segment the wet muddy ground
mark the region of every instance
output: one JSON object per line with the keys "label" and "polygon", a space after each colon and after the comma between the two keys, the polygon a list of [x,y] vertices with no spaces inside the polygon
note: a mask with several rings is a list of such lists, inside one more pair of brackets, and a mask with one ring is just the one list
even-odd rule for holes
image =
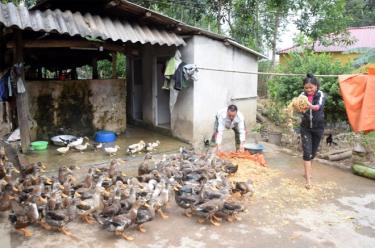
{"label": "wet muddy ground", "polygon": [[[17,247],[148,247],[152,248],[165,247],[305,247],[375,247],[375,181],[356,176],[349,171],[318,164],[314,164],[313,179],[313,190],[307,191],[304,187],[302,160],[298,157],[294,157],[283,153],[275,146],[267,145],[265,153],[269,166],[265,168],[243,161],[236,161],[241,164],[238,178],[246,177],[248,172],[255,182],[256,192],[253,197],[242,199],[248,210],[241,216],[242,220],[232,223],[224,222],[218,227],[207,224],[198,224],[195,218],[188,218],[182,215],[182,210],[177,208],[174,203],[168,211],[169,219],[163,220],[158,217],[153,221],[145,225],[148,233],[141,233],[134,230],[128,232],[136,238],[132,243],[115,237],[110,233],[104,231],[97,225],[90,225],[78,223],[72,223],[67,226],[80,239],[77,241],[58,233],[47,232],[38,227],[31,228],[34,234],[32,238],[25,238],[13,231],[7,220],[7,213],[2,213],[0,217],[0,248]],[[127,158],[128,163],[122,168],[130,174],[134,173],[139,162],[142,158],[140,156],[133,158]],[[87,156],[77,153],[72,156],[84,156],[85,160],[77,174],[83,173],[94,155]],[[167,145],[163,149],[163,141],[160,149],[170,152],[180,144],[176,141],[170,141],[171,151]],[[68,159],[79,161],[80,157],[72,157]],[[45,160],[50,162],[53,158],[48,155]],[[69,157],[67,156],[60,160],[62,164]],[[50,171],[54,171],[56,167],[50,167]]]}
{"label": "wet muddy ground", "polygon": [[[72,149],[63,155],[55,150],[59,147],[50,144],[48,150],[31,152],[26,158],[30,163],[43,162],[48,168],[50,172],[55,172],[61,165],[69,166],[73,165],[75,166],[84,167],[104,164],[114,158],[120,158],[129,161],[130,165],[134,161],[139,161],[144,155],[144,153],[138,153],[133,156],[129,156],[126,151],[128,146],[132,144],[137,143],[141,140],[147,143],[159,140],[161,144],[154,152],[159,154],[176,152],[180,146],[187,146],[189,145],[176,139],[141,128],[130,127],[125,134],[121,134],[114,143],[120,146],[120,148],[116,155],[111,157],[101,149],[95,151],[94,146],[90,146],[82,153],[76,150]],[[92,139],[89,143],[93,144]]]}

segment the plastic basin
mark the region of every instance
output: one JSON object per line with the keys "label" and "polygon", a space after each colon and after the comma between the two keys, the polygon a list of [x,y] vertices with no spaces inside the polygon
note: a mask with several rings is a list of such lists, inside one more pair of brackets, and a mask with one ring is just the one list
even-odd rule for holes
{"label": "plastic basin", "polygon": [[261,144],[249,143],[244,145],[244,149],[248,151],[253,154],[258,153],[260,153],[264,150],[264,146]]}
{"label": "plastic basin", "polygon": [[48,141],[35,141],[31,143],[31,149],[34,150],[46,150],[48,147]]}
{"label": "plastic basin", "polygon": [[117,137],[115,133],[110,131],[99,131],[95,133],[95,141],[99,143],[108,143],[116,141]]}

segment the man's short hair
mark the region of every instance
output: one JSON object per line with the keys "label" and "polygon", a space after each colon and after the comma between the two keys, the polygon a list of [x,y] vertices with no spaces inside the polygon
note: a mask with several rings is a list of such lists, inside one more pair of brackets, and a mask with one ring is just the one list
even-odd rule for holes
{"label": "man's short hair", "polygon": [[230,105],[228,106],[227,111],[233,112],[237,112],[238,110],[237,106],[232,104],[233,105]]}

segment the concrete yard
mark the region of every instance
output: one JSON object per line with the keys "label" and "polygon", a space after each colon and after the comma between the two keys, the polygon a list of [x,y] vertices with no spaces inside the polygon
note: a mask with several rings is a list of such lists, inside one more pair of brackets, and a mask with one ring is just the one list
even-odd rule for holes
{"label": "concrete yard", "polygon": [[[127,232],[136,238],[130,242],[117,238],[112,234],[100,229],[99,225],[89,225],[76,222],[71,223],[67,226],[80,240],[74,240],[59,233],[47,232],[36,226],[32,228],[33,237],[25,238],[13,230],[7,219],[7,213],[1,213],[0,222],[0,248],[17,247],[146,247],[152,248],[165,247],[329,247],[371,248],[375,246],[375,200],[374,181],[354,175],[349,171],[314,163],[313,180],[313,190],[307,191],[304,187],[302,160],[297,157],[281,153],[276,146],[268,145],[265,153],[269,166],[265,168],[240,162],[241,177],[248,177],[242,172],[251,171],[250,177],[255,181],[256,192],[253,197],[242,199],[249,211],[241,215],[242,220],[232,223],[224,222],[218,227],[207,224],[199,224],[194,217],[190,219],[182,215],[182,211],[174,203],[168,211],[169,219],[163,220],[159,217],[145,225],[147,232],[143,233],[133,230]],[[133,174],[142,157],[132,158],[124,168],[129,174]],[[87,165],[80,169],[81,173],[87,170]]]}

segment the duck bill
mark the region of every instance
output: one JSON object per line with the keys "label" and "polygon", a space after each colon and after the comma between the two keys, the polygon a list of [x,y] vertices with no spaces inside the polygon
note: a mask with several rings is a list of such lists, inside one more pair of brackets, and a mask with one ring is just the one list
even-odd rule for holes
{"label": "duck bill", "polygon": [[16,174],[20,174],[20,171],[18,169],[14,168],[13,170]]}
{"label": "duck bill", "polygon": [[82,195],[77,192],[75,192],[74,195],[75,198],[80,198],[81,196]]}
{"label": "duck bill", "polygon": [[65,189],[64,186],[63,187],[60,183],[59,186],[58,186],[60,190],[64,190]]}

